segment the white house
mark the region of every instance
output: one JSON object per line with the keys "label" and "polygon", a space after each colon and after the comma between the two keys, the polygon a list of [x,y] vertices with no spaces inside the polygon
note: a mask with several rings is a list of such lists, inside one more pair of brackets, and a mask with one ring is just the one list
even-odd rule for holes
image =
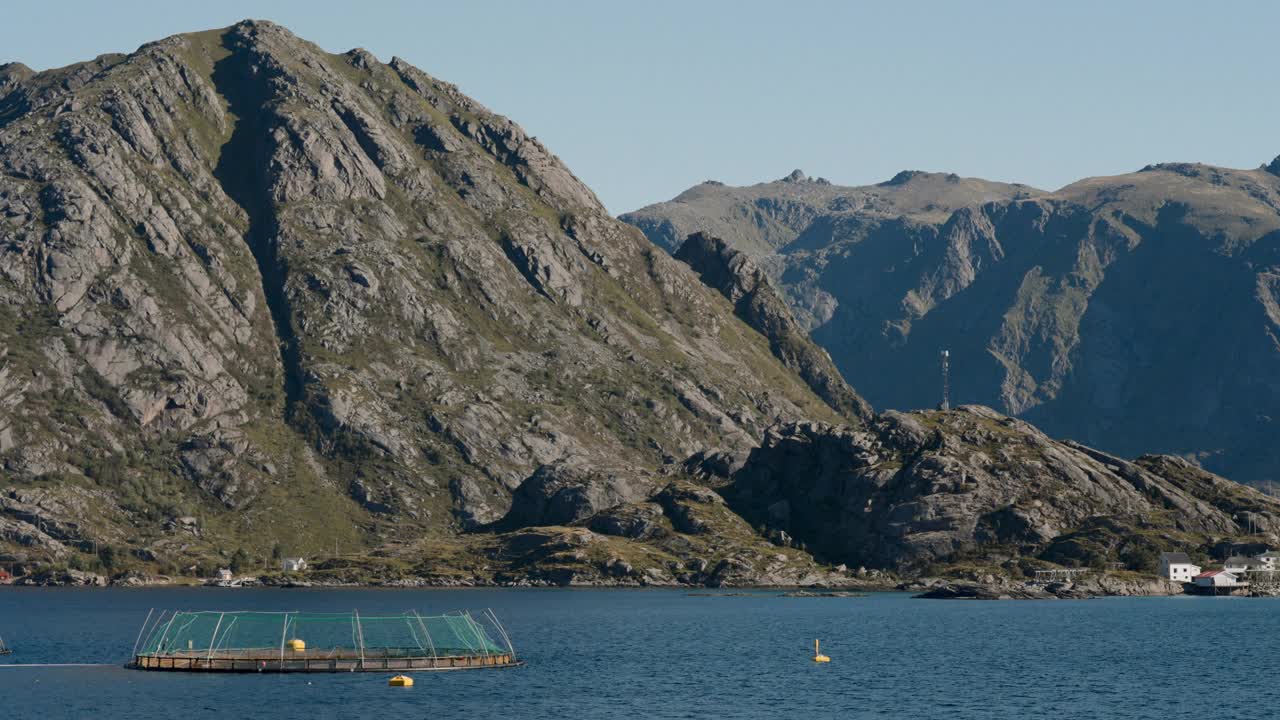
{"label": "white house", "polygon": [[226,568],[220,568],[217,572],[217,579],[221,581],[229,581],[233,580],[233,574],[231,570]]}
{"label": "white house", "polygon": [[1248,572],[1252,570],[1259,570],[1264,569],[1264,563],[1260,559],[1241,556],[1233,556],[1224,561],[1223,569],[1238,577],[1242,577]]}
{"label": "white house", "polygon": [[1192,582],[1195,577],[1201,573],[1201,567],[1192,563],[1188,555],[1181,552],[1168,552],[1160,554],[1160,562],[1159,575],[1171,581],[1178,582]]}
{"label": "white house", "polygon": [[305,559],[300,557],[291,557],[289,558],[283,558],[281,562],[282,568],[285,572],[297,572],[307,570],[307,563]]}

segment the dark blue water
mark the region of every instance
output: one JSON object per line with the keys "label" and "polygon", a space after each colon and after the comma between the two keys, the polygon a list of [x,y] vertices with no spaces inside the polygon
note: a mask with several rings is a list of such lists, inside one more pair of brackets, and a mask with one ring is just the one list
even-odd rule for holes
{"label": "dark blue water", "polygon": [[[148,609],[425,611],[492,608],[504,620],[527,666],[519,669],[417,674],[414,689],[389,689],[382,674],[298,675],[215,675],[143,673],[115,666],[84,668],[0,668],[0,718],[270,718],[281,720],[321,718],[695,718],[718,717],[1088,718],[1263,717],[1280,710],[1280,601],[1227,598],[1158,598],[996,602],[924,601],[890,593],[863,598],[693,597],[682,591],[496,590],[463,591],[150,589],[146,590],[72,590],[0,588],[0,634],[18,651],[0,663],[123,663]],[[809,661],[815,636],[834,661],[822,667]]]}

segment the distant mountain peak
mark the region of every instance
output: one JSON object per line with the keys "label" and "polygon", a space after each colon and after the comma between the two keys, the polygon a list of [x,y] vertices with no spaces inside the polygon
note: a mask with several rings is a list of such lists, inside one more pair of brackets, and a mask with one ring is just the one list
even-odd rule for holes
{"label": "distant mountain peak", "polygon": [[879,184],[883,186],[894,186],[906,184],[915,178],[922,175],[926,175],[925,171],[913,170],[903,170],[898,173],[888,180]]}
{"label": "distant mountain peak", "polygon": [[252,29],[263,30],[278,31],[290,35],[294,34],[283,26],[269,20],[252,18],[245,18],[228,27],[232,30],[248,30]]}
{"label": "distant mountain peak", "polygon": [[1190,178],[1197,178],[1209,173],[1219,172],[1217,168],[1202,163],[1188,162],[1166,162],[1149,164],[1138,170],[1143,173],[1163,171],[1168,172]]}
{"label": "distant mountain peak", "polygon": [[1280,154],[1268,164],[1264,166],[1264,169],[1275,175],[1280,176]]}
{"label": "distant mountain peak", "polygon": [[[883,217],[895,214],[927,215],[932,222],[963,206],[1043,192],[1027,186],[965,178],[963,183],[958,175],[906,170],[887,182],[862,186],[838,186],[823,178],[810,178],[798,169],[785,178],[742,186],[731,186],[709,181],[687,189],[668,202],[648,206],[619,216],[622,220],[640,228],[651,240],[671,253],[690,235],[701,230],[728,240],[735,248],[751,254],[770,253],[796,240],[815,218],[862,210]],[[797,319],[808,324],[802,314]],[[826,230],[806,240],[811,241]]]}
{"label": "distant mountain peak", "polygon": [[905,185],[919,178],[941,177],[948,182],[959,182],[960,176],[954,173],[950,173],[944,174],[918,170],[902,170],[890,179],[878,184],[882,187],[888,187]]}
{"label": "distant mountain peak", "polygon": [[821,177],[812,178],[799,169],[795,169],[788,175],[773,182],[776,183],[801,184],[824,185],[829,186],[833,184],[828,179]]}

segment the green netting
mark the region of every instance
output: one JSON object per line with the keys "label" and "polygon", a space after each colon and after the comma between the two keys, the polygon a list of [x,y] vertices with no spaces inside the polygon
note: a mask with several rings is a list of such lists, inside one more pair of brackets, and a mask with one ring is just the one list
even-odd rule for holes
{"label": "green netting", "polygon": [[[304,653],[308,657],[436,657],[494,655],[508,652],[508,648],[496,642],[483,623],[464,612],[435,616],[424,616],[415,612],[369,616],[356,613],[253,612],[179,611],[156,623],[139,648],[139,655],[183,655],[195,653],[218,657],[235,656],[254,657]],[[305,648],[293,648],[293,640],[301,640]]]}

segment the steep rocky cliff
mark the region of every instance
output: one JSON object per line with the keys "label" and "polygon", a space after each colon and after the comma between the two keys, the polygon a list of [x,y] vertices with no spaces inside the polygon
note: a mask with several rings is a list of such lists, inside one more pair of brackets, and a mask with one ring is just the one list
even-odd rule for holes
{"label": "steep rocky cliff", "polygon": [[1274,163],[1256,170],[1233,170],[1193,164],[1156,165],[1128,175],[1083,180],[1053,193],[935,174],[905,173],[875,187],[847,188],[794,179],[740,189],[705,183],[667,202],[622,217],[669,249],[682,233],[710,231],[750,254],[771,276],[815,341],[827,349],[847,380],[876,406],[904,409],[936,406],[940,398],[938,352],[950,349],[953,398],[992,406],[1035,423],[1054,436],[1070,437],[1127,457],[1150,451],[1179,454],[1232,479],[1259,482],[1276,478],[1280,459],[1280,178]]}
{"label": "steep rocky cliff", "polygon": [[[727,301],[633,229],[616,221],[557,158],[515,124],[397,58],[385,64],[363,50],[331,55],[271,23],[246,21],[228,29],[171,37],[133,51],[41,73],[13,63],[0,67],[0,524],[0,544],[45,558],[63,558],[109,543],[176,566],[243,547],[259,558],[276,545],[298,553],[353,553],[400,538],[449,536],[503,520],[524,483],[534,497],[561,466],[627,467],[610,498],[642,503],[668,483],[649,478],[665,464],[711,447],[747,450],[777,420],[838,417],[772,355],[768,341],[736,318]],[[580,519],[554,502],[525,521],[555,523]]]}
{"label": "steep rocky cliff", "polygon": [[728,246],[724,241],[702,233],[691,234],[673,256],[691,266],[705,284],[721,292],[733,305],[737,316],[768,339],[774,355],[809,384],[810,388],[835,410],[855,423],[870,418],[874,411],[844,380],[826,352],[815,344],[795,321],[785,302],[774,289],[764,272],[744,253]]}

